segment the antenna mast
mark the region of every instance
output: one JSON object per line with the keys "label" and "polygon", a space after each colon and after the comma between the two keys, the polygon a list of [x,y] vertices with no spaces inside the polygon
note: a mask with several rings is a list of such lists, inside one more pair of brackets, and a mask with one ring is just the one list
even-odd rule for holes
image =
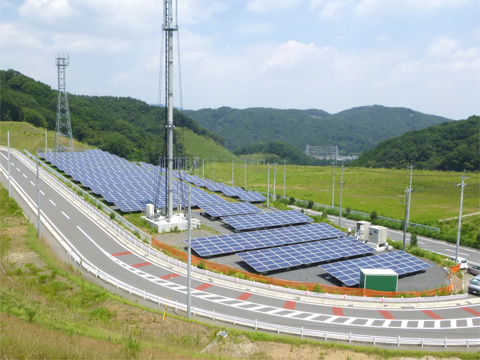
{"label": "antenna mast", "polygon": [[165,60],[166,70],[165,91],[167,111],[167,123],[166,127],[167,131],[167,159],[166,190],[167,202],[166,200],[167,213],[166,215],[167,219],[171,219],[173,214],[173,192],[172,187],[173,165],[173,131],[174,127],[173,122],[173,52],[173,32],[178,30],[178,26],[174,24],[172,0],[165,0],[164,5],[164,23],[162,28],[165,32]]}
{"label": "antenna mast", "polygon": [[58,92],[57,111],[57,115],[54,150],[57,152],[72,151],[74,150],[68,102],[67,98],[65,69],[69,64],[69,57],[68,54],[56,58],[56,64],[58,71]]}

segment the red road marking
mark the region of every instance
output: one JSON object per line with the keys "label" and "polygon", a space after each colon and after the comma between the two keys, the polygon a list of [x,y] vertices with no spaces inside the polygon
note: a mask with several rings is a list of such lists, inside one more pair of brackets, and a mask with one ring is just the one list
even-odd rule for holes
{"label": "red road marking", "polygon": [[387,310],[379,310],[380,314],[386,319],[395,319],[393,315]]}
{"label": "red road marking", "polygon": [[468,307],[464,307],[460,308],[462,309],[473,314],[477,316],[480,316],[480,312],[477,311]]}
{"label": "red road marking", "polygon": [[239,296],[238,299],[238,300],[242,300],[245,301],[249,299],[252,295],[251,293],[245,292]]}
{"label": "red road marking", "polygon": [[284,304],[284,309],[294,310],[295,306],[296,306],[296,302],[292,301],[286,301],[285,306]]}
{"label": "red road marking", "polygon": [[169,274],[164,276],[162,276],[159,278],[166,280],[177,277],[178,275],[179,277],[179,274],[173,273]]}
{"label": "red road marking", "polygon": [[152,264],[149,262],[143,262],[145,263],[141,263],[133,265],[132,266],[132,267],[137,268],[138,268],[142,267],[147,266]]}
{"label": "red road marking", "polygon": [[332,307],[333,313],[334,315],[339,316],[344,316],[344,313],[342,308],[338,307]]}
{"label": "red road marking", "polygon": [[422,310],[424,313],[434,319],[444,319],[432,311],[428,310]]}
{"label": "red road marking", "polygon": [[118,256],[120,256],[132,254],[130,251],[126,251],[124,252],[114,253],[110,255],[117,257]]}
{"label": "red road marking", "polygon": [[209,283],[205,283],[195,288],[197,290],[202,291],[212,286],[213,285]]}

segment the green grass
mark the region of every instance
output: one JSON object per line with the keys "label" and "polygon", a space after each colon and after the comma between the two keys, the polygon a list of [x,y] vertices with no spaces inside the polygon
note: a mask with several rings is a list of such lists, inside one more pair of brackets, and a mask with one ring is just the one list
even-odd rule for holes
{"label": "green grass", "polygon": [[[10,146],[20,151],[26,150],[35,155],[36,149],[45,149],[45,129],[36,127],[26,122],[6,122],[2,121],[0,124],[0,145],[7,146],[8,143],[7,132],[10,131]],[[49,149],[53,148],[55,140],[55,132],[50,130],[47,133],[47,145]],[[89,147],[74,140],[74,147],[80,149],[90,148]]]}
{"label": "green grass", "polygon": [[199,174],[202,175],[202,159],[212,158],[223,159],[231,159],[235,156],[222,146],[211,139],[196,134],[188,128],[176,128],[176,134],[177,140],[182,146],[186,156],[195,157],[199,157],[200,163]]}
{"label": "green grass", "polygon": [[[404,218],[405,208],[403,201],[405,190],[409,184],[409,170],[376,169],[358,168],[344,168],[343,183],[342,207],[369,213],[375,210],[379,215],[400,219]],[[414,170],[412,187],[416,190],[412,193],[410,217],[411,222],[431,224],[441,219],[458,216],[460,200],[460,188],[455,186],[460,180],[461,173],[449,172]],[[285,195],[296,199],[311,200],[319,204],[332,205],[332,167],[321,167],[286,165],[286,184]],[[464,193],[463,215],[480,211],[480,174],[474,173],[468,181]],[[247,189],[267,192],[267,165],[260,165],[247,165]],[[230,184],[232,177],[232,164],[215,162],[215,180]],[[283,179],[284,169],[283,165],[277,165],[276,194],[283,195]],[[340,168],[335,170],[335,206],[339,206],[340,198]],[[242,163],[239,170],[235,171],[234,183],[244,185],[244,173]],[[205,177],[211,179],[213,175],[213,163],[205,163]],[[273,166],[270,164],[270,194],[273,194]]]}

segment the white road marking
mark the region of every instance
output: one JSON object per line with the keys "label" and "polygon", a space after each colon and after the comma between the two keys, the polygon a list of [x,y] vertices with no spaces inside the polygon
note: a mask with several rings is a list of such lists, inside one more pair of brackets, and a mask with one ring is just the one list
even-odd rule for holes
{"label": "white road marking", "polygon": [[327,323],[333,322],[334,320],[338,318],[338,316],[332,316],[326,320],[324,321]]}
{"label": "white road marking", "polygon": [[67,219],[71,219],[70,218],[67,214],[62,211],[61,212]]}
{"label": "white road marking", "polygon": [[385,320],[385,321],[382,326],[383,327],[389,327],[389,326],[391,322],[391,320]]}
{"label": "white road marking", "polygon": [[436,329],[440,328],[440,320],[435,320],[434,323],[434,328]]}
{"label": "white road marking", "polygon": [[[456,251],[455,249],[451,250],[453,249],[444,249],[444,251],[447,251],[455,253]],[[461,255],[468,256],[470,255],[465,253],[459,252],[459,253]]]}
{"label": "white road marking", "polygon": [[450,322],[450,327],[452,328],[456,328],[457,326],[456,322],[458,321],[456,319],[452,319]]}
{"label": "white road marking", "polygon": [[[282,308],[279,308],[265,312],[267,314],[274,314],[287,310]],[[318,316],[318,314],[313,314],[316,316],[314,317]]]}
{"label": "white road marking", "polygon": [[22,171],[18,168],[15,169],[19,172],[20,172]]}
{"label": "white road marking", "polygon": [[35,182],[34,184],[33,181],[31,181],[29,182],[33,185],[31,186],[35,186]]}
{"label": "white road marking", "polygon": [[403,328],[406,328],[408,324],[408,320],[405,320],[401,322],[401,326],[399,327]]}
{"label": "white road marking", "polygon": [[372,323],[376,320],[374,319],[370,319],[363,325],[366,327],[368,327],[372,325]]}
{"label": "white road marking", "polygon": [[266,305],[260,305],[250,308],[249,308],[246,310],[254,311],[270,307]]}
{"label": "white road marking", "polygon": [[45,194],[41,189],[40,192],[42,195],[46,195]]}
{"label": "white road marking", "polygon": [[50,198],[49,201],[53,206],[57,206],[56,205]]}
{"label": "white road marking", "polygon": [[26,174],[23,173],[22,175],[26,178],[27,178]]}
{"label": "white road marking", "polygon": [[417,328],[421,329],[424,328],[424,320],[420,320],[418,323],[418,324]]}
{"label": "white road marking", "polygon": [[305,320],[312,320],[321,315],[319,314],[313,314],[309,316],[304,319]]}
{"label": "white road marking", "polygon": [[473,323],[472,318],[468,318],[466,319],[467,325],[467,327],[473,327]]}
{"label": "white road marking", "polygon": [[358,319],[356,318],[349,318],[342,324],[346,325],[350,324],[356,320]]}
{"label": "white road marking", "polygon": [[303,313],[304,312],[298,311],[293,311],[290,313],[283,316],[285,317],[289,317],[287,318],[294,317]]}

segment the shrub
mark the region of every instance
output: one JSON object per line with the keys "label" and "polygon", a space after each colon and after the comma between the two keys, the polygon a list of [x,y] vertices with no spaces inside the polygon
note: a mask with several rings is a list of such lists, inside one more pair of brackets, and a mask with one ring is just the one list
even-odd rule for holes
{"label": "shrub", "polygon": [[418,245],[418,241],[417,236],[416,234],[412,234],[411,233],[410,244],[412,247],[416,247]]}
{"label": "shrub", "polygon": [[312,209],[314,204],[315,203],[311,200],[309,201],[308,202],[308,206],[307,207],[308,209]]}
{"label": "shrub", "polygon": [[378,217],[378,215],[376,211],[374,210],[373,210],[370,215],[370,219],[373,221],[377,219]]}
{"label": "shrub", "polygon": [[295,202],[296,201],[294,197],[290,197],[289,202],[290,205],[293,205]]}
{"label": "shrub", "polygon": [[197,266],[199,269],[206,270],[206,266],[204,262],[202,261],[200,261]]}

